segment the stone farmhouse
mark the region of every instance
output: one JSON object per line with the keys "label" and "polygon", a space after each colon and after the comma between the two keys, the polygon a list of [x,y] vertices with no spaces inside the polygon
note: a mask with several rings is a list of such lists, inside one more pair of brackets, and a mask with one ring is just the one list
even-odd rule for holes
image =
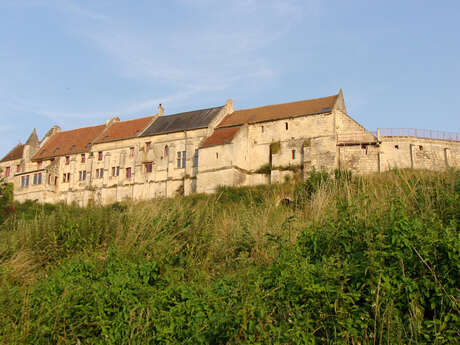
{"label": "stone farmhouse", "polygon": [[114,117],[104,124],[65,131],[54,125],[40,141],[34,129],[25,144],[16,145],[0,162],[0,175],[14,184],[14,196],[17,201],[33,200],[52,203],[58,202],[75,203],[83,206],[89,203],[108,204],[128,199],[143,200],[164,196],[169,197],[177,194],[212,193],[220,186],[243,186],[284,182],[296,175],[304,178],[314,169],[347,169],[359,174],[379,172],[394,168],[417,168],[438,170],[450,167],[460,167],[460,134],[410,130],[377,130],[376,134],[367,130],[348,115],[341,89],[338,94],[327,97],[234,111],[233,101],[229,100],[222,106],[169,115],[164,115],[164,108],[160,105],[156,114],[126,121]]}

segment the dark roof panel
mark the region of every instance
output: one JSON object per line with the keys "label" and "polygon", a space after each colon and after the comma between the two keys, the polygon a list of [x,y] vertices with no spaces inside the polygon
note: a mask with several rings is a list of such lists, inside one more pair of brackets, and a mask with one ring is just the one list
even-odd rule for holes
{"label": "dark roof panel", "polygon": [[202,128],[206,128],[217,115],[224,106],[192,111],[158,117],[144,132],[141,136],[143,137],[182,131]]}

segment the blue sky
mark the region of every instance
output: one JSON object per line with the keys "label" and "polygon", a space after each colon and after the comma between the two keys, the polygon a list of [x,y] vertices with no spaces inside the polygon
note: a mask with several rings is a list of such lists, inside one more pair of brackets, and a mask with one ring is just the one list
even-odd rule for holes
{"label": "blue sky", "polygon": [[391,127],[435,129],[460,132],[460,30],[458,24],[460,1],[395,1],[247,0],[219,1],[201,0],[137,1],[105,0],[0,0],[0,157],[20,141],[24,142],[33,128],[37,128],[40,138],[54,123],[66,129],[101,123],[115,115],[124,120],[154,113],[158,103],[162,103],[167,114],[225,104],[226,98],[233,98],[237,109],[325,96],[334,94],[342,87],[349,113],[368,129]]}

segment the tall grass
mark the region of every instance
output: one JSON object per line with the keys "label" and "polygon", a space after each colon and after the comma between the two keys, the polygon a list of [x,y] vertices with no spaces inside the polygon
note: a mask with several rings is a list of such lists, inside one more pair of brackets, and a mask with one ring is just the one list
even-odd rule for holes
{"label": "tall grass", "polygon": [[458,227],[460,216],[460,172],[452,170],[441,173],[404,170],[363,177],[340,173],[333,177],[323,173],[314,173],[305,183],[241,188],[221,188],[215,195],[200,195],[88,208],[58,205],[21,204],[0,226],[0,344],[256,344],[337,344],[458,344],[460,317],[460,235]]}

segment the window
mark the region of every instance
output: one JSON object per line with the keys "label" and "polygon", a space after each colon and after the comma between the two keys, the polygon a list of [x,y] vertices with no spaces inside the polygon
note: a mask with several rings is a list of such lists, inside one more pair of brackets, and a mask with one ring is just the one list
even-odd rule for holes
{"label": "window", "polygon": [[292,158],[292,160],[295,160],[296,154],[296,150],[292,150],[291,154]]}
{"label": "window", "polygon": [[288,124],[286,121],[285,125],[285,129],[287,132],[288,128]]}
{"label": "window", "polygon": [[16,172],[20,172],[20,165],[17,165],[16,168]]}
{"label": "window", "polygon": [[81,181],[86,180],[87,172],[85,171],[80,171],[79,174],[79,180]]}
{"label": "window", "polygon": [[98,153],[98,160],[101,161],[102,161],[103,157],[103,153],[104,152],[100,151]]}
{"label": "window", "polygon": [[21,187],[28,187],[29,183],[29,175],[25,175],[27,176],[22,176],[21,179]]}
{"label": "window", "polygon": [[394,145],[395,149],[399,149],[399,145],[395,145],[395,147]]}
{"label": "window", "polygon": [[52,180],[52,176],[50,175],[48,175],[48,185],[51,185]]}
{"label": "window", "polygon": [[64,173],[63,178],[63,182],[65,182],[63,183],[70,182],[70,173]]}
{"label": "window", "polygon": [[177,168],[185,168],[186,164],[186,151],[178,151],[177,154]]}
{"label": "window", "polygon": [[81,163],[85,163],[86,161],[86,156],[83,152],[83,154],[81,154]]}
{"label": "window", "polygon": [[82,171],[79,171],[79,179],[81,182],[82,178]]}
{"label": "window", "polygon": [[196,167],[198,166],[198,161],[199,153],[198,149],[195,149],[193,160],[193,166]]}
{"label": "window", "polygon": [[70,156],[66,156],[65,159],[65,164],[68,165],[70,164]]}
{"label": "window", "polygon": [[131,178],[132,174],[131,173],[131,168],[129,167],[130,168],[126,168],[126,178]]}
{"label": "window", "polygon": [[367,145],[362,144],[361,146],[362,152],[362,153],[367,155],[367,150],[368,152],[367,147]]}
{"label": "window", "polygon": [[8,167],[10,166],[6,167],[5,172],[5,177],[9,177],[10,175],[10,167]]}
{"label": "window", "polygon": [[152,166],[153,166],[152,162],[148,162],[146,163],[145,164],[145,169],[147,173],[151,173],[152,171]]}
{"label": "window", "polygon": [[216,151],[216,159],[220,158],[219,157],[219,155]]}
{"label": "window", "polygon": [[134,157],[134,147],[130,147],[130,151],[129,155],[130,157]]}
{"label": "window", "polygon": [[145,143],[146,149],[147,151],[151,146],[151,142],[150,141]]}
{"label": "window", "polygon": [[42,167],[42,161],[38,161],[40,162],[37,162],[37,169],[41,169]]}
{"label": "window", "polygon": [[42,181],[42,173],[38,173],[38,179],[37,184],[41,185]]}
{"label": "window", "polygon": [[33,177],[33,184],[36,185],[37,183],[37,174],[34,174]]}
{"label": "window", "polygon": [[261,126],[261,132],[264,133],[264,126]]}
{"label": "window", "polygon": [[119,166],[117,167],[112,167],[112,176],[119,176],[120,167]]}
{"label": "window", "polygon": [[421,145],[419,145],[419,149],[420,151],[423,150],[423,146]]}
{"label": "window", "polygon": [[96,178],[103,178],[104,172],[103,168],[99,168],[101,169],[96,169]]}
{"label": "window", "polygon": [[164,150],[164,157],[167,157],[169,154],[169,149],[168,145],[165,145]]}

